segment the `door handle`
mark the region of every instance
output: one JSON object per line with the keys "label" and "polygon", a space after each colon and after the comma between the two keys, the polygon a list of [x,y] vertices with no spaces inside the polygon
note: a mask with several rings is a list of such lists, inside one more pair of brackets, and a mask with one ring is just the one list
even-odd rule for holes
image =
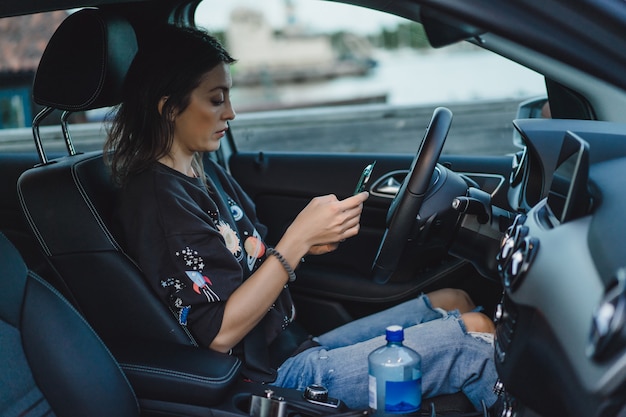
{"label": "door handle", "polygon": [[372,194],[382,197],[390,198],[394,198],[399,191],[403,181],[409,171],[395,171],[390,173],[389,173],[382,177],[372,186],[371,191]]}

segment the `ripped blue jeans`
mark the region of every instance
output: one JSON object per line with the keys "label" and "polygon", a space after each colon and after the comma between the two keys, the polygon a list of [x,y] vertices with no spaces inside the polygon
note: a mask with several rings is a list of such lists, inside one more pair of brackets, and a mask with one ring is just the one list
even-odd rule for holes
{"label": "ripped blue jeans", "polygon": [[493,388],[497,375],[493,358],[494,353],[492,341],[483,334],[468,334],[458,311],[448,312],[432,308],[428,296],[422,296],[386,310],[349,323],[320,336],[315,339],[321,346],[308,349],[288,359],[279,367],[277,380],[272,385],[303,390],[309,384],[321,384],[329,390],[329,396],[339,398],[353,409],[363,409],[368,407],[368,356],[371,351],[385,344],[385,328],[393,323],[404,327],[404,344],[416,350],[422,356],[422,389],[424,398],[462,391],[479,411],[482,407],[481,400],[489,407],[496,399]]}

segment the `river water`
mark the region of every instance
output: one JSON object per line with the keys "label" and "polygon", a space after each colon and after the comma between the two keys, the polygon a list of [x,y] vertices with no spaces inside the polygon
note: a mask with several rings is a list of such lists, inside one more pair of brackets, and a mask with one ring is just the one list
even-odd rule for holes
{"label": "river water", "polygon": [[517,98],[523,99],[534,96],[545,95],[545,84],[542,76],[528,69],[490,52],[471,49],[452,52],[432,51],[422,53],[411,50],[389,51],[377,51],[374,56],[379,64],[366,76],[343,77],[324,81],[283,85],[233,88],[233,102],[242,111],[249,109],[260,110],[266,106],[270,108],[329,103],[351,99],[385,96],[388,103],[401,105],[432,104],[484,101]]}

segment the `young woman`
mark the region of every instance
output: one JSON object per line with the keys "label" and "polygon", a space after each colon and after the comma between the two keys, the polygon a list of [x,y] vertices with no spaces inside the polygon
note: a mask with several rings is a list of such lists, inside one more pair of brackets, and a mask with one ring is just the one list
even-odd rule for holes
{"label": "young woman", "polygon": [[496,379],[492,346],[487,337],[477,337],[473,334],[492,335],[493,323],[481,313],[471,312],[475,307],[465,292],[450,289],[437,291],[324,334],[279,361],[276,373],[267,360],[267,349],[292,322],[295,312],[287,285],[303,255],[332,252],[344,240],[358,234],[360,217],[367,191],[339,201],[333,194],[315,198],[301,211],[275,246],[269,248],[263,240],[266,230],[256,217],[253,203],[232,177],[215,163],[203,168],[200,155],[217,150],[235,114],[229,95],[232,83],[228,66],[235,61],[215,39],[200,30],[168,26],[158,30],[140,50],[126,81],[125,96],[115,115],[105,148],[114,178],[121,187],[116,213],[117,231],[130,256],[135,259],[156,291],[203,346],[237,355],[244,361],[245,375],[254,380],[272,381],[275,385],[300,389],[314,383],[325,385],[332,396],[340,398],[353,408],[367,408],[367,354],[384,343],[384,330],[390,323],[405,326],[405,343],[421,353],[423,360],[423,392],[425,397],[463,391],[476,407],[496,401],[491,389]]}

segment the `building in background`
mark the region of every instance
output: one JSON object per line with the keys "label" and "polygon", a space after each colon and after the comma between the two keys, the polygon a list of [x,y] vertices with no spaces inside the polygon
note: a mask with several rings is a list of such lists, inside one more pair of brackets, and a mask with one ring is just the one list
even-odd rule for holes
{"label": "building in background", "polygon": [[288,16],[286,27],[280,31],[275,31],[260,11],[247,8],[238,8],[232,11],[225,40],[231,54],[239,60],[233,68],[234,83],[239,86],[250,85],[273,85],[281,83],[288,83],[312,81],[350,75],[365,75],[376,64],[371,56],[371,46],[367,40],[352,34],[340,34],[334,38],[327,34],[310,34],[296,20],[292,9]]}

